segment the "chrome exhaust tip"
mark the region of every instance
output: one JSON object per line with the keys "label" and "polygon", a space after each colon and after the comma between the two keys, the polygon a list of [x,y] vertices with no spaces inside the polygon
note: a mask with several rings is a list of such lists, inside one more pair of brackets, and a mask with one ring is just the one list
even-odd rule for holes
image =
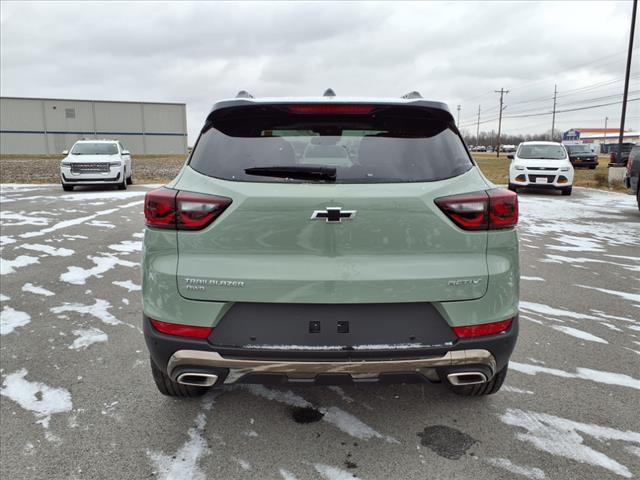
{"label": "chrome exhaust tip", "polygon": [[213,386],[218,380],[218,375],[212,374],[193,372],[187,372],[179,375],[176,380],[180,384],[192,386],[207,387]]}
{"label": "chrome exhaust tip", "polygon": [[488,380],[487,376],[481,372],[458,372],[456,373],[451,373],[447,375],[447,378],[450,383],[457,386],[472,385],[486,383]]}

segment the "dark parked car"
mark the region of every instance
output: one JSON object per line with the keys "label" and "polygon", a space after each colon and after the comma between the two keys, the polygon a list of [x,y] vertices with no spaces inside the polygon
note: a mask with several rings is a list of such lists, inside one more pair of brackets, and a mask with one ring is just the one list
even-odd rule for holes
{"label": "dark parked car", "polygon": [[580,167],[587,167],[594,170],[598,164],[598,156],[593,152],[588,144],[565,144],[565,147],[569,155],[569,159],[571,163],[575,168]]}
{"label": "dark parked car", "polygon": [[636,196],[639,210],[640,210],[640,144],[636,144],[629,153],[626,173],[624,181],[626,187],[630,189]]}
{"label": "dark parked car", "polygon": [[609,165],[625,166],[629,157],[629,154],[636,143],[626,142],[622,144],[622,148],[620,153],[619,144],[613,144],[608,146],[608,152],[610,156]]}

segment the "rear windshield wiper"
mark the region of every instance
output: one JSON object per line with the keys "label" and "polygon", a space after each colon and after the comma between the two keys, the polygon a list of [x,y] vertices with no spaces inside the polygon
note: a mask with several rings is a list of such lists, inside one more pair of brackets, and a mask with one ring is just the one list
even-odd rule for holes
{"label": "rear windshield wiper", "polygon": [[308,165],[306,166],[281,166],[255,167],[247,168],[243,171],[248,175],[266,176],[282,178],[289,178],[307,180],[319,180],[336,181],[336,167],[316,166]]}

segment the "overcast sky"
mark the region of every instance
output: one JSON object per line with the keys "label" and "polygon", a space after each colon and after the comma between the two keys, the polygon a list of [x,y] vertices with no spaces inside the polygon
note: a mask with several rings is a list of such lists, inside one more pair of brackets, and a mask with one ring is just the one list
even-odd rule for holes
{"label": "overcast sky", "polygon": [[[212,103],[246,89],[256,96],[315,95],[332,86],[338,95],[373,96],[399,96],[415,88],[426,98],[447,102],[456,117],[457,105],[461,105],[460,126],[475,134],[478,105],[482,105],[481,130],[497,129],[498,96],[493,90],[507,88],[505,116],[551,112],[554,83],[558,85],[558,111],[621,101],[632,6],[632,2],[546,2],[366,3],[288,2],[230,3],[74,2],[18,3],[1,1],[1,61],[0,94],[6,96],[186,102],[191,145]],[[605,116],[609,116],[609,127],[620,124],[621,103],[606,107],[557,114],[556,126],[560,129],[604,126]],[[504,118],[503,130],[509,133],[536,133],[551,129],[551,115]],[[639,24],[636,33],[630,98],[640,98]],[[628,103],[627,127],[640,129],[640,101]]]}

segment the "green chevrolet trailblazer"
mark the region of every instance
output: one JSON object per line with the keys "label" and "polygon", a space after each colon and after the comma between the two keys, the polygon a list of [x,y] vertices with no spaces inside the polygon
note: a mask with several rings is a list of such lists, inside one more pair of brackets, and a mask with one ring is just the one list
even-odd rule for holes
{"label": "green chevrolet trailblazer", "polygon": [[199,396],[208,390],[241,383],[323,385],[380,382],[445,382],[456,393],[473,396],[495,393],[503,384],[518,332],[519,265],[516,226],[518,215],[517,195],[489,183],[473,161],[445,104],[424,100],[416,91],[399,98],[339,98],[329,90],[323,97],[257,99],[242,90],[237,97],[214,104],[188,160],[174,181],[145,195],[146,230],[143,245],[143,321],[153,377],[161,394],[182,397]]}

